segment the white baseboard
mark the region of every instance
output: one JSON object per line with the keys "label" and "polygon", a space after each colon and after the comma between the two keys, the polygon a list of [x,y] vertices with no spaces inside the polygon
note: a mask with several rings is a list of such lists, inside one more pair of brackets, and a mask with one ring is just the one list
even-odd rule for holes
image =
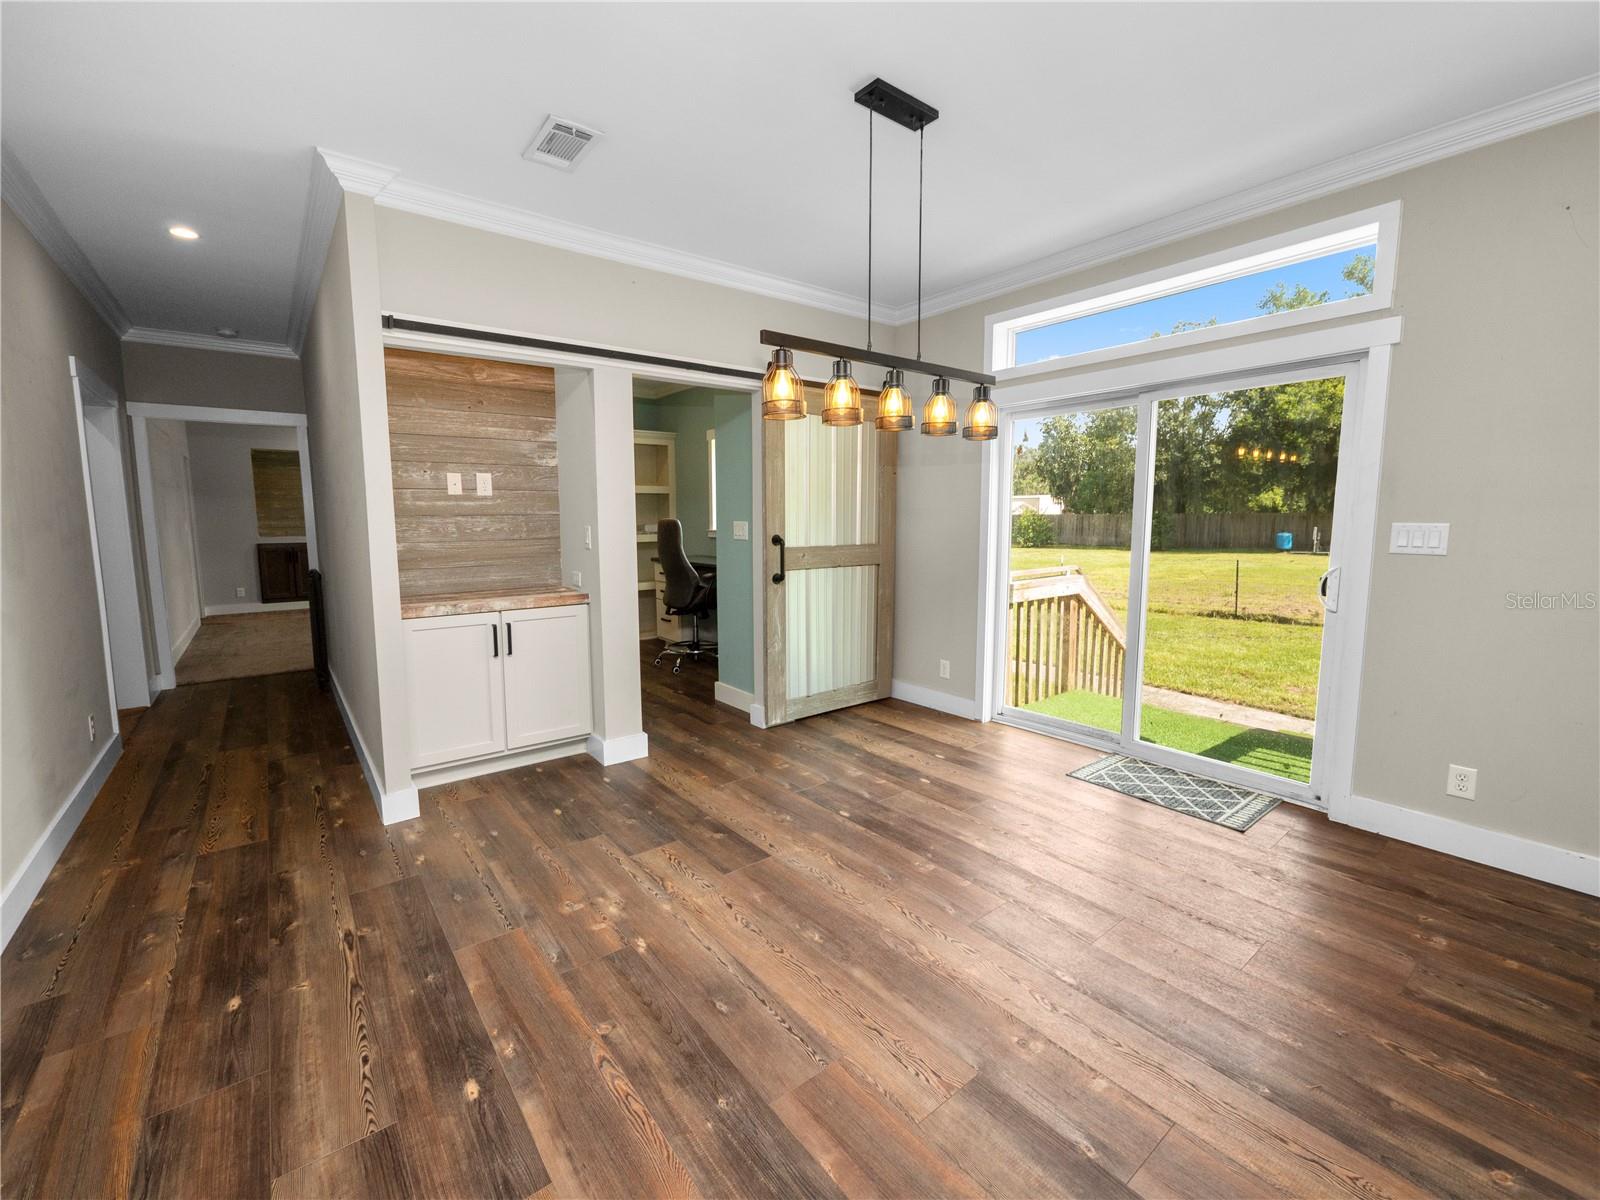
{"label": "white baseboard", "polygon": [[385,792],[359,729],[352,717],[337,678],[330,673],[333,695],[345,726],[350,735],[366,780],[382,821],[386,825],[414,818],[420,815],[420,804],[416,785],[409,781],[405,786]]}
{"label": "white baseboard", "polygon": [[205,605],[203,612],[205,616],[242,614],[300,610],[308,610],[309,601],[291,601],[271,603],[251,602]]}
{"label": "white baseboard", "polygon": [[1403,841],[1590,895],[1600,895],[1600,858],[1389,803],[1353,795],[1329,815],[1332,819]]}
{"label": "white baseboard", "polygon": [[714,684],[714,699],[718,702],[726,704],[739,710],[748,713],[755,707],[755,698],[753,694],[719,680]]}
{"label": "white baseboard", "polygon": [[979,716],[978,704],[974,699],[936,690],[896,679],[891,682],[891,697],[969,720],[977,720]]}
{"label": "white baseboard", "polygon": [[0,945],[7,944],[26,914],[121,754],[122,742],[120,735],[113,735],[108,741],[60,806],[50,823],[29,851],[0,899]]}
{"label": "white baseboard", "polygon": [[191,643],[201,627],[201,619],[198,615],[193,624],[175,640],[172,646],[172,660],[175,667]]}
{"label": "white baseboard", "polygon": [[602,765],[612,765],[648,757],[648,738],[644,732],[607,739],[594,735],[589,736],[586,743],[587,752]]}
{"label": "white baseboard", "polygon": [[583,753],[588,749],[588,739],[580,737],[570,741],[509,753],[496,755],[468,762],[414,770],[412,774],[413,785],[419,791],[428,787],[454,782]]}
{"label": "white baseboard", "polygon": [[755,727],[763,729],[767,728],[764,704],[752,703],[749,713],[751,724]]}

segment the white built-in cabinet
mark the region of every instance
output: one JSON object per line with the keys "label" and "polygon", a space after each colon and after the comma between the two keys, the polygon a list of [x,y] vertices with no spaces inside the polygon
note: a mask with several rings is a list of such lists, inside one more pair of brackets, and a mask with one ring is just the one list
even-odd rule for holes
{"label": "white built-in cabinet", "polygon": [[588,606],[576,604],[544,608],[409,619],[404,621],[408,661],[413,768],[419,770],[546,746],[586,736],[592,729]]}

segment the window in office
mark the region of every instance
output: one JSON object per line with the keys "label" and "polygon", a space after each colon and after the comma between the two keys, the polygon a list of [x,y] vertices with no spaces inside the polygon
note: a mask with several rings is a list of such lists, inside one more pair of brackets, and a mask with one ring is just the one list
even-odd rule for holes
{"label": "window in office", "polygon": [[717,531],[716,457],[716,433],[714,428],[706,430],[707,456],[707,469],[709,510],[708,533],[714,537]]}
{"label": "window in office", "polygon": [[1048,362],[1063,365],[1143,353],[1155,340],[1169,346],[1210,340],[1388,306],[1392,294],[1394,247],[1399,205],[1389,206],[1065,297],[1031,309],[1000,314],[992,321],[994,366],[1000,370]]}

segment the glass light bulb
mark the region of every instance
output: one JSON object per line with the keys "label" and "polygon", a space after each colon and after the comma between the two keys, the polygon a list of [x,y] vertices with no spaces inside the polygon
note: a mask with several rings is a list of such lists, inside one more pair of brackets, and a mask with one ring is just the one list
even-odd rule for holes
{"label": "glass light bulb", "polygon": [[793,365],[792,353],[786,349],[780,348],[774,351],[763,380],[763,418],[773,420],[789,420],[802,419],[806,415],[804,385]]}
{"label": "glass light bulb", "polygon": [[932,391],[923,411],[922,434],[929,436],[950,436],[957,431],[955,407],[949,393],[949,380],[943,377],[937,377],[933,380]]}
{"label": "glass light bulb", "polygon": [[824,391],[822,417],[824,424],[832,426],[854,426],[862,423],[862,411],[859,388],[851,374],[851,365],[847,360],[839,359],[834,362],[833,374]]}
{"label": "glass light bulb", "polygon": [[911,428],[913,421],[913,408],[911,400],[903,386],[903,372],[897,369],[890,369],[886,374],[883,386],[880,392],[875,427],[881,431],[896,432]]}
{"label": "glass light bulb", "polygon": [[990,441],[998,438],[998,417],[989,386],[980,384],[974,388],[972,401],[968,408],[962,434],[967,440]]}

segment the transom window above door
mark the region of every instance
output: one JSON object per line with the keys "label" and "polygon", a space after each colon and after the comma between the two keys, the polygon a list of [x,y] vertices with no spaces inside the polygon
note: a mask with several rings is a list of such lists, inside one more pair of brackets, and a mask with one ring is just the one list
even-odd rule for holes
{"label": "transom window above door", "polygon": [[993,315],[988,322],[991,371],[1033,373],[1146,353],[1157,344],[1163,349],[1387,308],[1392,299],[1400,204],[1394,203],[1014,310]]}

